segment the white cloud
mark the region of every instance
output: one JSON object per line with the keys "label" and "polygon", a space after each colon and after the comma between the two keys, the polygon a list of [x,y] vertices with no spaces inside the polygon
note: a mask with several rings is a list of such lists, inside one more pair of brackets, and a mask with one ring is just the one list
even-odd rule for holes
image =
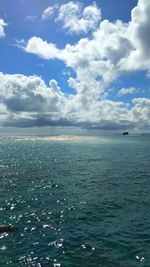
{"label": "white cloud", "polygon": [[58,110],[65,98],[63,98],[63,94],[61,93],[56,81],[51,79],[50,83],[50,87],[47,87],[43,80],[37,76],[30,76],[28,77],[24,75],[19,74],[9,75],[5,75],[2,73],[0,73],[0,98],[2,103],[6,105],[9,110],[16,112],[31,111],[35,112],[44,111],[52,108],[53,112],[54,111]]}
{"label": "white cloud", "polygon": [[24,19],[31,21],[33,21],[37,19],[37,16],[30,15],[28,16]]}
{"label": "white cloud", "polygon": [[95,2],[91,5],[87,6],[84,8],[83,7],[79,2],[72,2],[72,1],[65,4],[61,5],[58,12],[59,12],[58,16],[56,20],[62,23],[63,23],[63,28],[67,30],[69,34],[70,33],[77,33],[77,34],[81,32],[86,33],[91,30],[94,30],[98,25],[101,19],[101,12],[99,8],[97,6]]}
{"label": "white cloud", "polygon": [[146,98],[137,98],[133,100],[133,107],[129,109],[128,105],[122,102],[114,102],[106,99],[96,100],[94,97],[92,102],[90,93],[85,87],[85,92],[83,95],[80,91],[77,91],[76,95],[65,96],[55,80],[51,80],[48,87],[40,77],[36,76],[27,76],[19,74],[15,74],[13,75],[0,73],[0,106],[1,126],[14,126],[21,127],[44,126],[48,125],[57,126],[81,126],[87,128],[108,129],[112,130],[119,129],[117,130],[133,128],[144,129],[150,126],[150,100]]}
{"label": "white cloud", "polygon": [[[96,84],[100,79],[105,88],[109,86],[113,80],[117,78],[122,72],[129,71],[134,71],[138,69],[145,69],[149,72],[150,66],[149,46],[150,48],[148,29],[150,29],[149,25],[150,5],[150,1],[139,0],[138,5],[132,10],[132,20],[128,23],[124,23],[120,21],[110,22],[107,20],[103,20],[94,32],[92,38],[81,38],[77,44],[73,45],[68,44],[62,49],[57,48],[55,44],[51,43],[48,43],[37,37],[33,37],[29,40],[25,49],[27,52],[37,54],[37,55],[46,59],[58,59],[64,61],[64,63],[75,71],[77,75],[76,80],[76,84],[79,85],[79,82],[83,84],[87,83],[88,85],[89,80],[94,80]],[[59,20],[65,20],[69,13],[72,19],[76,14],[80,14],[82,10],[84,14],[89,14],[91,12],[92,6],[88,6],[83,10],[79,3],[70,2],[60,7]],[[133,57],[137,52],[140,57]],[[92,8],[96,8],[94,3]],[[67,19],[66,23],[71,23]]]}
{"label": "white cloud", "polygon": [[15,39],[15,44],[12,45],[15,46],[21,49],[25,49],[23,47],[27,46],[26,45],[26,41],[23,39],[18,40],[18,39],[15,38],[14,41]]}
{"label": "white cloud", "polygon": [[4,20],[0,18],[0,38],[6,37],[5,36],[5,32],[4,29],[6,25],[7,27],[7,25],[4,21]]}
{"label": "white cloud", "polygon": [[37,37],[32,37],[27,43],[27,44],[25,48],[23,44],[22,48],[27,52],[32,53],[41,57],[45,59],[50,59],[59,58],[61,53],[61,51],[52,43],[48,44],[47,42],[42,40],[41,38]]}
{"label": "white cloud", "polygon": [[53,5],[55,6],[50,6],[44,10],[43,14],[42,15],[42,19],[45,20],[49,19],[50,18],[54,15],[55,12],[58,7],[58,5]]}
{"label": "white cloud", "polygon": [[149,21],[150,13],[150,1],[144,0],[139,0],[137,6],[132,10],[131,17],[131,22],[129,23],[126,35],[131,44],[133,48],[129,51],[129,54],[127,58],[124,57],[120,62],[120,66],[122,69],[129,70],[134,71],[132,70],[145,69],[150,69],[150,36],[149,31],[150,33],[150,19]]}
{"label": "white cloud", "polygon": [[133,105],[132,112],[132,116],[134,119],[135,123],[139,129],[149,129],[150,131],[150,99],[144,98],[136,98],[132,100],[134,107]]}
{"label": "white cloud", "polygon": [[[40,118],[46,118],[46,123],[51,123],[55,121],[59,124],[63,123],[69,125],[81,125],[86,127],[105,128],[115,129],[132,127],[133,128],[143,128],[150,127],[150,100],[145,98],[137,98],[133,100],[131,107],[122,102],[114,102],[107,99],[107,91],[110,87],[112,82],[127,71],[134,71],[144,69],[148,72],[150,71],[150,38],[148,33],[150,28],[149,20],[150,10],[150,1],[144,0],[139,0],[137,6],[133,9],[130,23],[123,23],[122,21],[110,22],[104,19],[94,31],[91,38],[81,38],[75,45],[67,44],[64,48],[60,49],[55,44],[46,42],[40,38],[35,36],[29,39],[26,45],[22,45],[25,51],[39,56],[47,60],[57,59],[63,61],[66,66],[72,69],[76,73],[75,77],[69,77],[68,82],[69,86],[75,89],[75,95],[64,96],[55,81],[50,82],[51,94],[54,89],[56,96],[56,105],[50,105],[53,94],[43,98],[43,95],[50,90],[40,78],[40,88],[40,98],[35,96],[35,91],[39,90],[39,86],[32,84],[31,94],[31,98],[35,104],[31,110],[27,110],[30,105],[25,105],[30,97],[26,92],[27,98],[19,100],[15,105],[26,106],[26,111],[31,116],[33,121]],[[79,3],[69,2],[70,3],[60,6],[58,20],[63,22],[67,30],[77,32],[80,28],[80,23],[72,26],[71,18],[81,20],[86,17],[91,17],[94,12],[92,8],[97,8],[95,5],[84,8]],[[122,88],[119,93],[120,96],[127,94],[136,93],[136,89],[132,87],[130,88]],[[3,102],[8,109],[14,112],[11,101],[7,101]],[[17,89],[19,95],[18,87],[15,80],[15,85],[13,90]],[[66,17],[71,15],[70,20],[65,21]],[[41,100],[40,111],[38,112],[38,107]],[[2,86],[8,90],[9,86]],[[24,80],[29,81],[29,76]],[[71,27],[75,27],[78,26],[78,30]],[[32,115],[33,109],[36,114]],[[17,83],[21,80],[18,78]],[[26,125],[28,124],[26,119]]]}
{"label": "white cloud", "polygon": [[123,88],[119,90],[118,95],[118,96],[122,96],[128,94],[134,94],[138,92],[138,89],[134,87],[130,87],[128,88]]}
{"label": "white cloud", "polygon": [[[120,22],[113,24],[107,21],[102,21],[99,28],[94,33],[93,37],[90,41],[88,38],[84,38],[80,39],[78,43],[74,45],[67,44],[65,48],[61,49],[57,48],[55,44],[44,41],[40,38],[36,37],[32,37],[28,42],[26,47],[24,48],[27,52],[35,54],[45,59],[58,59],[63,61],[67,66],[72,68],[76,73],[76,83],[73,83],[77,86],[76,90],[85,92],[85,87],[88,92],[92,97],[92,91],[94,91],[94,99],[96,94],[99,98],[99,94],[103,92],[105,88],[109,86],[112,81],[117,77],[119,70],[117,63],[122,55],[127,55],[129,45],[127,40],[123,46],[124,40],[124,34],[126,30],[126,25]],[[89,85],[92,89],[88,89]]]}

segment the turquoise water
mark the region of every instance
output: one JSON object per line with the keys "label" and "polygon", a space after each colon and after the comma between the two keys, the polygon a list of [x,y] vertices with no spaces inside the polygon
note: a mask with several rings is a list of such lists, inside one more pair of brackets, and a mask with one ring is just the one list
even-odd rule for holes
{"label": "turquoise water", "polygon": [[81,267],[127,267],[150,266],[150,141],[149,137],[108,137],[104,140],[99,138],[84,142],[68,141],[17,140],[13,138],[0,137],[0,223],[8,223],[18,227],[17,232],[0,235],[0,267],[11,266],[11,267],[26,266],[44,267],[48,266]]}

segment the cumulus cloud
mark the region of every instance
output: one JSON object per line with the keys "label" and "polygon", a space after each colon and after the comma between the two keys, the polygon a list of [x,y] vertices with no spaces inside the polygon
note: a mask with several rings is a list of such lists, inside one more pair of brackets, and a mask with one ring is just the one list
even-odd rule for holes
{"label": "cumulus cloud", "polygon": [[74,95],[64,95],[60,88],[55,80],[51,80],[47,86],[39,76],[27,76],[19,74],[15,74],[13,75],[0,73],[0,104],[1,126],[31,127],[38,126],[40,127],[49,125],[52,126],[76,126],[97,129],[119,130],[133,128],[145,128],[150,127],[150,100],[146,98],[138,98],[134,99],[131,108],[126,104],[122,102],[115,102],[105,99],[90,101],[91,97],[86,91],[84,95],[79,91]]}
{"label": "cumulus cloud", "polygon": [[99,8],[97,6],[95,2],[92,5],[86,6],[84,9],[81,3],[77,2],[72,2],[72,1],[65,4],[61,5],[58,12],[59,13],[57,18],[56,21],[63,23],[63,28],[67,30],[69,34],[70,33],[79,33],[81,32],[86,33],[91,30],[94,30],[98,25],[101,19],[101,12]]}
{"label": "cumulus cloud", "polygon": [[134,107],[133,105],[132,112],[132,117],[133,117],[136,124],[137,128],[142,129],[149,129],[150,131],[150,99],[144,98],[136,98],[132,100]]}
{"label": "cumulus cloud", "polygon": [[119,90],[118,95],[118,96],[122,96],[128,94],[134,94],[138,92],[138,89],[134,87],[130,87],[128,88],[123,88]]}
{"label": "cumulus cloud", "polygon": [[42,19],[45,20],[46,20],[52,17],[57,9],[58,7],[58,5],[53,5],[55,6],[50,6],[44,10],[43,14],[42,15]]}
{"label": "cumulus cloud", "polygon": [[[76,72],[76,77],[72,78],[71,76],[68,81],[69,85],[75,89],[86,104],[99,98],[104,98],[107,94],[107,90],[113,81],[119,77],[123,72],[139,70],[141,69],[150,70],[149,53],[149,38],[148,29],[150,29],[149,25],[150,5],[150,1],[139,0],[138,4],[132,11],[131,21],[128,23],[124,23],[119,20],[115,22],[111,22],[107,20],[103,20],[93,33],[92,38],[82,38],[74,45],[67,44],[63,49],[59,49],[55,44],[47,42],[37,37],[32,37],[28,42],[26,47],[24,48],[27,52],[35,54],[46,59],[55,59],[62,60],[65,64]],[[73,16],[77,13],[81,13],[82,8],[79,3],[69,2],[69,3],[61,6],[59,16],[59,20],[67,18],[67,14],[64,12],[68,12]],[[91,7],[89,6],[84,9],[84,13],[88,13]],[[129,89],[127,93],[133,93],[133,89]],[[138,53],[139,57],[132,56]],[[95,4],[92,5],[95,9]]]}
{"label": "cumulus cloud", "polygon": [[[28,52],[34,53],[48,59],[55,58],[61,59],[67,63],[67,65],[71,66],[83,63],[88,67],[88,63],[92,60],[101,65],[107,65],[108,69],[112,72],[112,68],[116,74],[116,72],[128,71],[132,71],[140,69],[150,70],[150,56],[149,52],[150,42],[149,32],[150,26],[149,18],[150,12],[150,1],[144,0],[139,0],[137,6],[132,11],[131,21],[128,23],[124,23],[120,21],[112,22],[105,20],[101,21],[100,25],[94,30],[92,39],[84,38],[80,39],[78,43],[74,45],[67,44],[64,49],[58,49],[54,50],[55,45],[51,43],[47,43],[41,39],[36,39],[33,36],[28,42],[26,50]],[[57,19],[66,21],[66,24],[64,21],[64,27],[71,31],[71,25],[75,25],[72,27],[78,27],[78,23],[70,22],[72,18],[74,21],[74,16],[82,11],[87,14],[91,12],[91,8],[96,8],[95,4],[87,7],[82,10],[79,3],[70,2],[61,6],[59,15]],[[71,19],[67,20],[67,11],[70,15]],[[54,52],[52,58],[50,49]],[[102,67],[99,73],[103,72]],[[28,46],[32,44],[32,49]],[[107,72],[107,78],[109,75],[107,70]],[[72,30],[76,32],[76,29]],[[35,40],[37,41],[35,46]]]}
{"label": "cumulus cloud", "polygon": [[62,111],[62,107],[66,100],[57,84],[56,80],[50,80],[50,87],[46,86],[45,82],[39,77],[35,76],[29,76],[29,77],[19,74],[10,75],[6,75],[0,72],[0,103],[5,106],[8,112],[16,114],[26,113],[30,114],[31,113],[42,113],[46,112],[59,113],[60,108]]}
{"label": "cumulus cloud", "polygon": [[[65,47],[60,49],[56,44],[47,42],[47,41],[35,36],[29,39],[22,47],[26,52],[34,54],[47,60],[60,60],[64,62],[65,66],[71,68],[74,72],[76,76],[68,78],[68,85],[75,89],[75,95],[64,96],[55,79],[51,81],[48,87],[40,77],[13,76],[3,75],[0,83],[1,93],[0,98],[7,111],[11,114],[11,120],[5,120],[9,123],[12,122],[15,124],[20,121],[21,126],[24,121],[25,125],[53,125],[75,125],[79,126],[103,129],[136,128],[143,128],[150,127],[150,100],[146,98],[139,98],[133,99],[132,103],[128,104],[121,102],[114,102],[108,99],[107,93],[113,81],[121,75],[129,71],[146,70],[149,74],[150,68],[150,43],[149,32],[150,26],[149,22],[150,8],[150,1],[144,0],[139,0],[137,5],[132,11],[131,21],[124,23],[120,21],[111,22],[107,20],[101,21],[100,25],[94,28],[91,38],[82,38],[75,44],[66,44]],[[83,12],[87,18],[91,17],[94,12],[92,8],[97,9],[95,4],[84,8],[78,3],[70,2],[59,7],[59,11],[58,20],[63,22],[68,31],[71,31],[72,24],[65,25],[65,20],[68,14],[72,14],[72,18],[77,17],[79,21],[83,19]],[[118,94],[120,95],[135,93],[136,89],[132,87],[130,88],[122,88]],[[31,108],[31,102],[35,103]],[[72,31],[76,32],[75,27]],[[78,27],[82,25],[77,23]],[[70,23],[68,19],[66,23]]]}
{"label": "cumulus cloud", "polygon": [[47,9],[45,9],[42,15],[42,19],[45,20],[52,18],[55,14],[55,22],[59,22],[66,31],[67,29],[67,33],[76,33],[74,34],[85,33],[95,30],[97,26],[98,26],[101,19],[101,11],[98,7],[94,1],[93,4],[84,7],[81,3],[77,2],[70,1],[70,2],[60,5],[49,6]]}
{"label": "cumulus cloud", "polygon": [[150,1],[144,0],[139,0],[137,6],[132,10],[131,15],[131,22],[129,23],[126,35],[132,45],[133,49],[132,48],[130,52],[129,50],[129,55],[126,59],[125,57],[121,60],[120,65],[122,69],[132,70],[130,71],[141,69],[150,69],[150,48],[149,50],[150,44],[150,34],[149,36],[150,28],[150,22],[149,18],[150,14]]}
{"label": "cumulus cloud", "polygon": [[26,52],[32,53],[39,56],[40,57],[46,59],[52,59],[59,58],[61,53],[62,52],[58,49],[57,48],[55,44],[51,43],[47,43],[47,42],[42,40],[41,38],[37,37],[32,37],[27,43],[26,47],[24,47],[24,43],[22,47]]}
{"label": "cumulus cloud", "polygon": [[4,20],[0,18],[0,38],[1,38],[5,37],[5,33],[4,29],[7,25],[4,21]]}

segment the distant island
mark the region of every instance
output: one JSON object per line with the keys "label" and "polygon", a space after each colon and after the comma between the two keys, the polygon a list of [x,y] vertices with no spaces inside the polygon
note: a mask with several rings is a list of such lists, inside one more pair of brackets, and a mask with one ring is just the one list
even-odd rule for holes
{"label": "distant island", "polygon": [[122,135],[129,135],[129,132],[123,132]]}

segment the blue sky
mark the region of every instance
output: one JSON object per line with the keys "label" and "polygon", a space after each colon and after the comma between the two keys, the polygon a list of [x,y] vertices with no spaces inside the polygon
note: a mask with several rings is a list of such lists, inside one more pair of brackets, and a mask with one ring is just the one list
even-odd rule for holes
{"label": "blue sky", "polygon": [[150,78],[150,39],[149,35],[150,29],[150,2],[146,0],[117,0],[113,0],[90,1],[55,1],[45,0],[41,1],[31,0],[0,0],[0,51],[1,55],[0,66],[0,114],[0,131],[17,129],[29,131],[36,128],[43,131],[49,127],[71,128],[96,129],[107,131],[120,131],[127,130],[135,132],[144,132],[150,130],[150,88],[149,84]]}

